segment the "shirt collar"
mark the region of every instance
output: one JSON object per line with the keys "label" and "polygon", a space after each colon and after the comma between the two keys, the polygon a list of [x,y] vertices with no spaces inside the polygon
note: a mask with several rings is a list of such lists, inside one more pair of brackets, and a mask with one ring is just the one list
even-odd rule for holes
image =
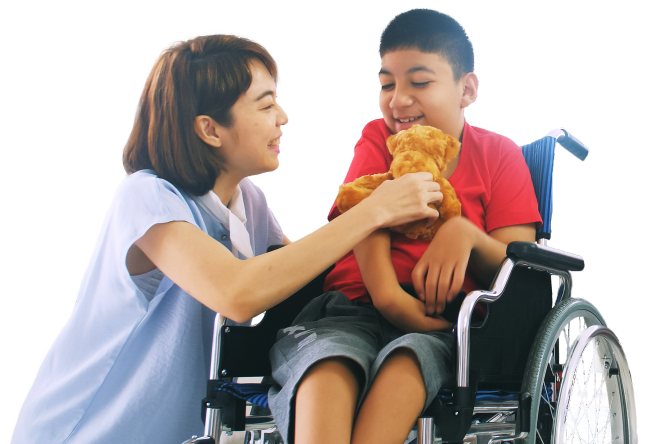
{"label": "shirt collar", "polygon": [[224,205],[216,194],[212,190],[202,196],[195,196],[194,200],[215,219],[221,223],[224,228],[228,230],[232,246],[232,253],[238,258],[241,253],[245,258],[249,258],[253,256],[250,240],[245,224],[247,220],[243,196],[241,188],[237,186],[230,200],[228,207]]}
{"label": "shirt collar", "polygon": [[194,196],[196,201],[210,214],[215,218],[227,229],[229,229],[229,212],[233,213],[243,224],[247,222],[242,192],[240,187],[238,184],[229,202],[228,207],[224,205],[220,199],[212,189],[207,194],[200,196]]}

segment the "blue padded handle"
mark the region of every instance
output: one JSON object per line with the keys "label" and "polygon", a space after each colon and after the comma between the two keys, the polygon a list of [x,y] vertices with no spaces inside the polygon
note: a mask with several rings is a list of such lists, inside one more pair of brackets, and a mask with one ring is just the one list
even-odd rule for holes
{"label": "blue padded handle", "polygon": [[564,134],[563,136],[558,137],[557,142],[571,153],[581,160],[585,160],[588,154],[588,150],[583,143],[567,131],[563,129],[561,129]]}

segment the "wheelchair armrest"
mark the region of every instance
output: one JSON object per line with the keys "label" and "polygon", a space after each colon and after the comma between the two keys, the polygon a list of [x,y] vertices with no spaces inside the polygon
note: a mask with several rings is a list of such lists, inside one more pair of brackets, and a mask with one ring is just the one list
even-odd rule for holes
{"label": "wheelchair armrest", "polygon": [[583,257],[560,250],[530,242],[520,242],[516,241],[510,243],[507,247],[506,253],[508,257],[514,260],[523,260],[533,264],[568,271],[580,271],[584,269],[584,262]]}

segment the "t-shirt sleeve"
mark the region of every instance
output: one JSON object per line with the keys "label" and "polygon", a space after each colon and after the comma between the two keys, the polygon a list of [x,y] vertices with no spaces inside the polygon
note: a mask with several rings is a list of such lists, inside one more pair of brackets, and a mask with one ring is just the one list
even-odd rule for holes
{"label": "t-shirt sleeve", "polygon": [[133,243],[140,238],[155,224],[177,221],[184,221],[199,226],[190,207],[179,190],[165,180],[159,178],[153,174],[141,171],[131,175],[123,181],[117,192],[109,212],[106,222],[106,234],[112,241],[116,248],[120,248],[119,255],[125,255]]}
{"label": "t-shirt sleeve", "polygon": [[541,220],[530,174],[520,148],[506,138],[500,148],[499,161],[491,181],[491,196],[486,209],[485,223],[487,232],[503,227],[522,224],[534,223],[539,227]]}
{"label": "t-shirt sleeve", "polygon": [[[369,123],[363,131],[361,138],[356,145],[354,149],[354,157],[351,162],[349,170],[343,183],[349,183],[362,176],[382,173],[386,173],[389,169],[392,158],[386,146],[386,140],[387,136],[382,129],[382,121],[377,120]],[[335,200],[327,219],[330,221],[341,214],[337,207]]]}

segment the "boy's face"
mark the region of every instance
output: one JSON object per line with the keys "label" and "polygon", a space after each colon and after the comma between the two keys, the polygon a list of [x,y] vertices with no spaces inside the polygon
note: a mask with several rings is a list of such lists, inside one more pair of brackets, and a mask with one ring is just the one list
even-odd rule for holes
{"label": "boy's face", "polygon": [[386,124],[394,134],[417,124],[435,127],[450,135],[459,138],[464,125],[463,108],[469,104],[463,98],[467,74],[458,81],[454,79],[452,67],[446,59],[435,53],[425,53],[415,49],[389,51],[382,57],[379,77],[381,85],[380,98],[380,106]]}

